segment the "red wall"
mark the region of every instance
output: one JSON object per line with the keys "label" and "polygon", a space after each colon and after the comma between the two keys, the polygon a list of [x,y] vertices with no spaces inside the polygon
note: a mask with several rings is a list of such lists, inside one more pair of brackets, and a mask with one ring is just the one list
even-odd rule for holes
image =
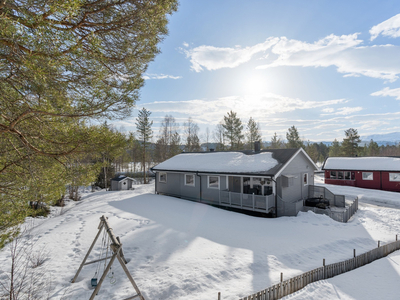
{"label": "red wall", "polygon": [[362,171],[355,171],[355,180],[348,180],[330,179],[330,170],[325,170],[325,184],[329,184],[360,187],[361,188],[380,189],[389,191],[393,191],[400,192],[400,182],[393,182],[389,181],[389,172],[385,172],[373,171],[373,180],[362,180]]}
{"label": "red wall", "polygon": [[390,181],[389,180],[389,172],[382,172],[382,189],[384,190],[400,192],[400,182]]}

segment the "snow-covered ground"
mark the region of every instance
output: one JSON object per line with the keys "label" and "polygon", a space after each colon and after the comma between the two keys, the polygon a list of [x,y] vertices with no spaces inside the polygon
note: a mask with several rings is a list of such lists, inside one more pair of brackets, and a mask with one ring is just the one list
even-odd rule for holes
{"label": "snow-covered ground", "polygon": [[[189,201],[165,196],[154,195],[154,184],[138,186],[132,191],[86,193],[82,201],[68,204],[62,214],[55,210],[50,218],[30,221],[34,227],[29,234],[29,238],[34,244],[35,249],[48,249],[48,258],[41,267],[51,275],[51,299],[89,299],[92,292],[90,281],[96,271],[96,264],[88,265],[83,268],[76,283],[70,283],[95,236],[101,215],[107,216],[115,234],[121,238],[125,255],[130,261],[127,266],[146,300],[160,299],[164,300],[181,299],[216,300],[219,291],[223,300],[237,299],[268,287],[278,282],[282,271],[285,279],[321,266],[324,258],[327,264],[344,260],[352,257],[354,248],[360,254],[376,247],[379,239],[383,244],[394,240],[396,234],[400,234],[400,194],[396,193],[326,185],[333,193],[345,194],[348,199],[358,196],[360,200],[360,209],[347,224],[338,223],[326,216],[312,213],[301,213],[296,217],[285,217],[274,219],[259,218],[236,213]],[[287,299],[400,299],[400,253],[395,253],[387,257],[351,272],[309,285],[304,289],[285,298]],[[106,280],[96,299],[123,299],[136,294],[116,260],[113,268],[115,284],[111,284],[111,279]],[[10,264],[10,251],[6,246],[0,253],[0,279],[4,279]],[[100,247],[99,241],[94,249],[90,260],[98,258]],[[317,176],[316,183],[323,185],[322,178]]]}

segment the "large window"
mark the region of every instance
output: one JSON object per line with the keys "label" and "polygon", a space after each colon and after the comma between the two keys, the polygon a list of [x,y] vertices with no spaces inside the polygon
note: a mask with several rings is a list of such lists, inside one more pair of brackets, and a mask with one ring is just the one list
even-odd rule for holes
{"label": "large window", "polygon": [[389,173],[389,181],[391,181],[400,182],[400,173]]}
{"label": "large window", "polygon": [[208,176],[208,188],[212,188],[219,189],[219,177],[217,176]]}
{"label": "large window", "polygon": [[193,174],[185,174],[185,185],[188,186],[195,186],[195,175]]}
{"label": "large window", "polygon": [[162,183],[166,183],[167,181],[167,173],[165,172],[160,172],[159,175],[159,182]]}
{"label": "large window", "polygon": [[365,180],[373,180],[373,173],[371,172],[362,172],[362,179]]}
{"label": "large window", "polygon": [[351,178],[351,172],[350,171],[346,171],[344,172],[345,176],[345,180],[350,180]]}
{"label": "large window", "polygon": [[337,175],[336,171],[330,171],[330,179],[337,179]]}

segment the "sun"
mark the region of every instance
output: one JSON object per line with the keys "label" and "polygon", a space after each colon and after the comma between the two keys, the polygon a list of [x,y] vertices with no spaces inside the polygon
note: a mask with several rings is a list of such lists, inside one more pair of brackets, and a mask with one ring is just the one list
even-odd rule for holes
{"label": "sun", "polygon": [[260,95],[265,93],[269,91],[270,84],[266,77],[262,76],[258,75],[252,75],[245,78],[243,87],[244,89],[244,93],[248,95]]}

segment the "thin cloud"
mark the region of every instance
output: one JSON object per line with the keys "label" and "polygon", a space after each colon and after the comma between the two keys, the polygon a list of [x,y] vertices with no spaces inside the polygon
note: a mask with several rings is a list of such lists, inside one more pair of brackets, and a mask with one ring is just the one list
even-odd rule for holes
{"label": "thin cloud", "polygon": [[146,80],[159,79],[180,79],[183,77],[181,76],[177,76],[161,74],[144,74],[142,78]]}
{"label": "thin cloud", "polygon": [[191,67],[194,71],[199,72],[204,70],[204,68],[208,70],[215,70],[223,68],[234,68],[248,61],[256,54],[270,49],[279,39],[277,38],[268,38],[265,42],[257,44],[253,46],[244,48],[237,46],[234,48],[220,48],[212,46],[200,46],[189,50],[181,49],[191,61],[192,65]]}
{"label": "thin cloud", "polygon": [[370,95],[373,96],[388,96],[396,98],[398,100],[400,100],[400,88],[392,89],[388,88],[390,87],[386,87],[380,91],[375,92]]}
{"label": "thin cloud", "polygon": [[255,119],[262,120],[280,113],[291,112],[297,110],[303,110],[312,109],[346,103],[349,100],[343,99],[338,99],[322,101],[307,101],[296,98],[285,97],[285,96],[270,93],[265,95],[255,96],[233,96],[214,99],[200,99],[181,101],[158,101],[150,103],[146,103],[146,107],[153,112],[172,114],[185,114],[190,115],[194,118],[203,120],[204,124],[208,123],[217,124],[228,111],[232,110],[238,112],[240,118],[247,119],[251,116]]}
{"label": "thin cloud", "polygon": [[376,38],[381,34],[384,36],[386,36],[394,38],[400,37],[400,14],[398,14],[379,24],[372,27],[369,32],[371,36],[370,40],[372,41]]}
{"label": "thin cloud", "polygon": [[338,108],[336,111],[332,108],[323,109],[324,112],[328,112],[325,114],[321,114],[321,116],[332,115],[349,115],[356,112],[360,111],[364,108],[360,107],[341,107],[343,108]]}
{"label": "thin cloud", "polygon": [[256,67],[260,69],[282,66],[317,67],[323,67],[336,66],[339,73],[344,73],[346,77],[356,77],[361,75],[374,78],[378,78],[388,80],[392,82],[398,79],[398,74],[400,74],[400,47],[391,45],[375,46],[360,46],[362,40],[357,39],[358,34],[339,36],[332,35],[313,43],[307,43],[295,40],[289,40],[284,38],[272,48],[272,52],[279,57],[272,62]]}

